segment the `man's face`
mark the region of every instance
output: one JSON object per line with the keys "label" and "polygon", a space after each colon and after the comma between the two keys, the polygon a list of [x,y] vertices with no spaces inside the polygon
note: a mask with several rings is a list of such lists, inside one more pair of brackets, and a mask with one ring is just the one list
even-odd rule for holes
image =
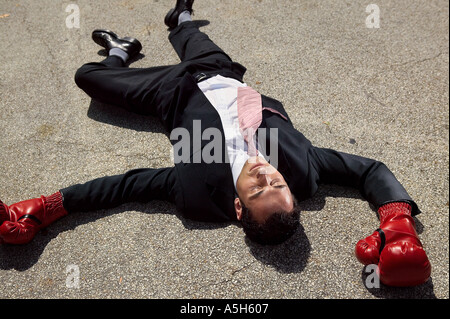
{"label": "man's face", "polygon": [[235,208],[238,220],[241,220],[242,214],[242,205],[241,200],[252,213],[253,219],[259,223],[263,223],[272,213],[279,211],[291,211],[294,206],[292,194],[286,182],[281,174],[271,165],[266,161],[260,157],[251,157],[245,164],[237,181],[236,187],[239,198],[235,198]]}

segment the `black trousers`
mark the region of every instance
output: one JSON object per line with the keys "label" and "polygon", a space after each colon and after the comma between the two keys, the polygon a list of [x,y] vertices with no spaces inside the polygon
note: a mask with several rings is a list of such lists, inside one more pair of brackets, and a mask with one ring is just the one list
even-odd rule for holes
{"label": "black trousers", "polygon": [[75,81],[79,87],[83,90],[92,98],[104,103],[119,106],[135,113],[156,116],[160,118],[164,117],[163,113],[167,112],[170,102],[167,98],[162,96],[167,93],[163,90],[165,85],[181,77],[187,72],[195,77],[221,74],[241,81],[246,69],[237,63],[231,63],[231,59],[226,53],[210,40],[208,36],[200,31],[194,22],[185,22],[170,32],[169,39],[181,61],[178,65],[160,66],[145,68],[127,68],[119,57],[112,56],[99,63],[88,63],[84,65],[76,72]]}

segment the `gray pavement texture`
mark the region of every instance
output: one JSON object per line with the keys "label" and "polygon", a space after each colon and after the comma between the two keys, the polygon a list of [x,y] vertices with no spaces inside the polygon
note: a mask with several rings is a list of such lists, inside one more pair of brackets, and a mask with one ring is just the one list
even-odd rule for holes
{"label": "gray pavement texture", "polygon": [[[171,204],[157,201],[146,204],[127,204],[115,209],[70,215],[44,230],[27,246],[0,246],[0,298],[262,298],[297,299],[327,298],[336,299],[432,298],[447,299],[449,294],[449,2],[445,0],[372,0],[380,9],[380,28],[366,28],[368,0],[300,0],[196,0],[194,20],[207,20],[202,29],[236,61],[247,67],[246,82],[264,94],[282,101],[297,128],[316,145],[381,160],[391,169],[423,211],[416,219],[419,234],[432,264],[432,277],[426,284],[413,288],[366,287],[370,275],[356,259],[353,252],[357,241],[372,233],[379,225],[376,214],[355,190],[325,184],[314,197],[302,203],[301,230],[289,242],[270,248],[248,243],[239,224],[205,224],[182,219]],[[76,86],[73,79],[76,70],[84,63],[103,60],[100,49],[90,38],[94,28],[108,28],[123,36],[135,36],[144,44],[142,54],[131,67],[144,67],[177,63],[178,59],[167,38],[168,32],[162,20],[175,0],[116,0],[112,1],[0,0],[0,198],[7,204],[52,193],[64,187],[107,175],[120,174],[134,168],[172,166],[169,141],[157,119],[136,115],[93,101]],[[80,8],[80,28],[68,28],[66,7],[74,3]]]}

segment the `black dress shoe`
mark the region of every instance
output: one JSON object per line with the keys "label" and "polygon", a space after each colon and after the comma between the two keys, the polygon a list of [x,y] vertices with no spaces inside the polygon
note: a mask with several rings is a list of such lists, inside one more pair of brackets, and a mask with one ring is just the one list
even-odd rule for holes
{"label": "black dress shoe", "polygon": [[129,37],[120,38],[113,32],[109,30],[101,29],[95,29],[92,34],[92,38],[94,42],[103,47],[109,52],[113,48],[118,48],[122,50],[128,54],[130,58],[134,56],[140,52],[142,48],[141,43],[137,39]]}
{"label": "black dress shoe", "polygon": [[178,24],[178,18],[181,13],[185,11],[189,11],[192,15],[193,10],[192,8],[194,1],[195,0],[177,0],[175,8],[171,9],[167,14],[165,18],[165,24],[171,29],[175,28]]}

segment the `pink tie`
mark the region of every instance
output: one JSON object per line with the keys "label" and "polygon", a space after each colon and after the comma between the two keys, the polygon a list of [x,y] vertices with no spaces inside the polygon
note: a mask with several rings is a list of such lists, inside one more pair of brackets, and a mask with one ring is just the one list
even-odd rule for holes
{"label": "pink tie", "polygon": [[256,148],[254,136],[256,132],[262,121],[262,102],[261,95],[256,91],[250,87],[238,87],[237,101],[238,117],[239,121],[240,129],[245,141],[248,143],[248,154],[251,156],[257,156],[258,154],[257,148]]}

